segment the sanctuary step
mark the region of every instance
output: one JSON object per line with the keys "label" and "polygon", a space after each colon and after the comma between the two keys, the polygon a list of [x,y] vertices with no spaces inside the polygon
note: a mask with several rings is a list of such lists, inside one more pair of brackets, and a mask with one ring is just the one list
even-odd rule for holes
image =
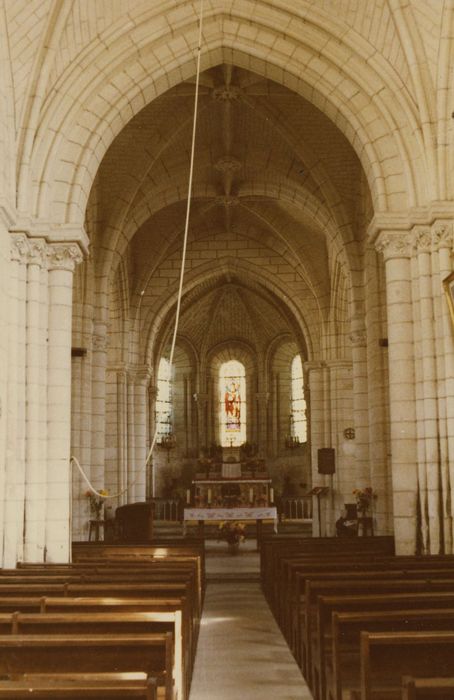
{"label": "sanctuary step", "polygon": [[280,522],[278,526],[278,533],[283,535],[288,534],[294,534],[298,535],[302,537],[312,537],[312,520],[285,520]]}
{"label": "sanctuary step", "polygon": [[161,520],[153,520],[153,539],[165,539],[174,540],[179,538],[183,538],[183,527],[181,522],[173,522]]}

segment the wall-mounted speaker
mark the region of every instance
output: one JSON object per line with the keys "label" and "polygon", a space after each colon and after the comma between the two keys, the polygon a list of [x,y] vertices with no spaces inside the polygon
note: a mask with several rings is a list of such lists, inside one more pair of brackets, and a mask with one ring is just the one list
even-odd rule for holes
{"label": "wall-mounted speaker", "polygon": [[331,475],[335,473],[335,452],[334,448],[319,448],[318,451],[318,471],[320,474]]}

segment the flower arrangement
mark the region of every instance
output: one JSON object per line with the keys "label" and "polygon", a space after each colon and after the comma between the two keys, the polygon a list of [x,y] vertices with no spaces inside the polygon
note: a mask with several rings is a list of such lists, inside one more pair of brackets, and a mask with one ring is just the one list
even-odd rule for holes
{"label": "flower arrangement", "polygon": [[90,490],[86,491],[85,495],[89,500],[90,512],[94,515],[96,520],[100,519],[102,509],[104,505],[106,497],[109,495],[107,491],[101,488],[98,493],[99,493],[101,497],[95,496],[97,495]]}
{"label": "flower arrangement", "polygon": [[371,487],[366,487],[363,489],[354,489],[353,494],[356,499],[357,509],[359,512],[366,513],[369,509],[372,502],[376,497],[376,495]]}
{"label": "flower arrangement", "polygon": [[220,537],[226,541],[230,545],[238,545],[246,539],[245,532],[246,527],[244,523],[237,521],[223,521],[218,525],[219,533]]}

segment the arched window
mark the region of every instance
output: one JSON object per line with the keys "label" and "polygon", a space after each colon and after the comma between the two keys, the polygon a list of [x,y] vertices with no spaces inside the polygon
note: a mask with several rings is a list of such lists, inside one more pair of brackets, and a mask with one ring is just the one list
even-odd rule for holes
{"label": "arched window", "polygon": [[172,434],[172,407],[171,384],[171,369],[169,361],[165,358],[161,358],[158,369],[157,384],[157,394],[155,411],[157,431],[157,435],[158,439]]}
{"label": "arched window", "polygon": [[245,368],[243,364],[235,360],[231,360],[221,365],[219,375],[219,408],[220,440],[222,447],[238,446],[246,442],[246,393]]}
{"label": "arched window", "polygon": [[292,437],[297,439],[301,443],[307,442],[306,402],[304,392],[304,383],[303,370],[301,357],[298,353],[293,359],[291,367],[291,423]]}

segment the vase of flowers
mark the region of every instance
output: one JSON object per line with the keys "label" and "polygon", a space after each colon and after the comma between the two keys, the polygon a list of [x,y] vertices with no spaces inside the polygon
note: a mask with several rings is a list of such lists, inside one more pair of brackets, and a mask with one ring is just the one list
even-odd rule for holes
{"label": "vase of flowers", "polygon": [[219,532],[220,538],[224,539],[227,543],[229,552],[233,555],[238,553],[240,544],[242,542],[246,540],[245,531],[245,524],[237,521],[225,521],[220,523],[219,528]]}
{"label": "vase of flowers", "polygon": [[355,496],[357,508],[358,513],[363,517],[367,514],[372,503],[372,502],[376,497],[376,495],[371,487],[366,487],[362,489],[353,489],[353,495]]}
{"label": "vase of flowers", "polygon": [[101,495],[97,496],[93,491],[89,490],[84,494],[89,500],[90,512],[94,520],[100,520],[103,507],[105,503],[105,500],[108,495],[108,491],[101,489],[97,492]]}

